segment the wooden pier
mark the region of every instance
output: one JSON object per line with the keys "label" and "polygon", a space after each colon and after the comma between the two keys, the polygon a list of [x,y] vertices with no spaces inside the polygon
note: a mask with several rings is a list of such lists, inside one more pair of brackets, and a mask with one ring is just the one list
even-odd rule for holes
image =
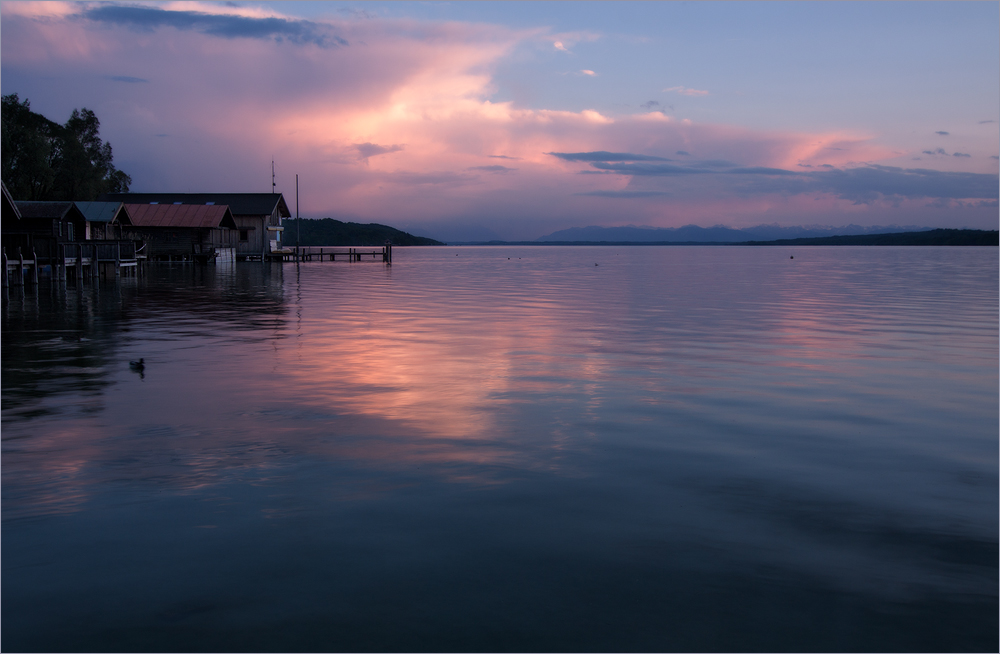
{"label": "wooden pier", "polygon": [[37,242],[41,249],[32,248],[30,254],[25,254],[19,245],[12,256],[8,254],[6,248],[2,249],[3,269],[2,285],[5,287],[27,283],[37,284],[40,267],[49,269],[54,278],[65,282],[68,276],[76,280],[103,278],[108,279],[123,276],[136,276],[145,257],[137,253],[135,242],[128,240],[93,240],[89,241],[59,243]]}
{"label": "wooden pier", "polygon": [[337,247],[301,246],[282,253],[282,261],[347,261],[351,262],[370,261],[380,261],[387,264],[392,264],[392,247],[390,243],[380,247]]}

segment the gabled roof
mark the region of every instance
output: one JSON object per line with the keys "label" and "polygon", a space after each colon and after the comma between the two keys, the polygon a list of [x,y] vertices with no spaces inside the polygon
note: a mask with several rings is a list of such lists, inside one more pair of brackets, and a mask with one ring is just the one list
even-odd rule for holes
{"label": "gabled roof", "polygon": [[271,215],[277,206],[281,217],[291,217],[282,194],[278,193],[109,193],[100,196],[99,201],[119,201],[128,204],[148,204],[154,202],[161,204],[181,203],[187,205],[228,205],[234,215]]}
{"label": "gabled roof", "polygon": [[2,218],[12,218],[17,220],[21,220],[21,215],[5,184],[5,183],[0,182],[0,186],[2,186]]}
{"label": "gabled roof", "polygon": [[126,225],[130,225],[131,221],[127,211],[122,202],[76,202],[77,207],[83,214],[88,222],[94,222],[109,223],[116,222]]}
{"label": "gabled roof", "polygon": [[139,227],[211,228],[220,227],[237,228],[230,207],[223,205],[161,204],[126,204],[125,208],[131,218],[132,225]]}
{"label": "gabled roof", "polygon": [[65,219],[86,220],[73,201],[15,201],[15,205],[23,219]]}

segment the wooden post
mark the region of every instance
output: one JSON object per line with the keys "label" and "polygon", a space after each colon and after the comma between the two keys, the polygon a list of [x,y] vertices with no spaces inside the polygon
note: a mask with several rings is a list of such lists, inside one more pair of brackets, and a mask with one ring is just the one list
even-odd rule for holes
{"label": "wooden post", "polygon": [[299,255],[299,246],[302,242],[302,220],[299,216],[299,174],[295,172],[295,260],[297,261],[301,258]]}
{"label": "wooden post", "polygon": [[23,284],[23,272],[24,260],[22,251],[20,245],[17,250],[19,264],[18,267],[18,273],[16,281],[16,284],[21,285]]}

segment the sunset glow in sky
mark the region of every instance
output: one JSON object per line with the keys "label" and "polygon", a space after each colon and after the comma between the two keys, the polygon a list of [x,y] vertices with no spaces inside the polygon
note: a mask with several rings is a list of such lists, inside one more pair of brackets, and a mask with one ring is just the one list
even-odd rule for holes
{"label": "sunset glow in sky", "polygon": [[102,123],[102,136],[113,145],[116,165],[132,176],[134,192],[267,192],[274,158],[278,187],[294,212],[294,174],[300,174],[300,212],[304,217],[379,222],[443,240],[530,239],[567,227],[628,225],[892,225],[997,228],[1000,97],[1000,7],[996,2],[786,3],[92,3],[6,2],[0,5],[1,92],[30,99],[32,109],[62,123],[76,106],[94,109]]}

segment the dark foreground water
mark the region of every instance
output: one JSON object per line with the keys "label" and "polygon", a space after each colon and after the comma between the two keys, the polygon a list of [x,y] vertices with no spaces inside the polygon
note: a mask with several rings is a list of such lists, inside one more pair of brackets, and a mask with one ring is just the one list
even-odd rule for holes
{"label": "dark foreground water", "polygon": [[[998,650],[998,249],[994,248],[398,248],[392,268],[370,262],[153,268],[146,278],[80,289],[47,286],[2,306],[2,649],[17,650],[475,651]],[[144,375],[130,370],[128,360],[145,358]]]}

